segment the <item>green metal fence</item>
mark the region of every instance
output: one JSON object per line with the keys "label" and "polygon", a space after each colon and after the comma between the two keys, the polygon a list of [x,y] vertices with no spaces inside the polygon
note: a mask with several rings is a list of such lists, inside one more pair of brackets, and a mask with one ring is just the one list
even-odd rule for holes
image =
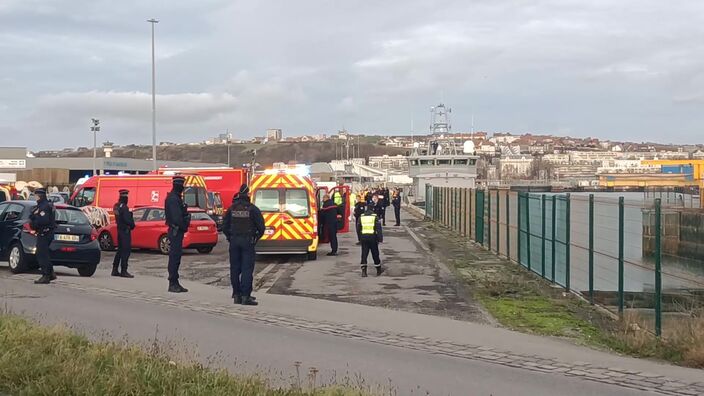
{"label": "green metal fence", "polygon": [[663,207],[660,199],[649,200],[621,196],[617,193],[589,194],[584,193],[562,194],[517,192],[505,190],[463,189],[432,186],[426,190],[426,216],[490,250],[517,263],[553,283],[583,296],[589,302],[603,306],[618,315],[631,312],[642,318],[642,325],[659,335],[667,336],[667,331],[686,324],[690,317],[704,316],[704,212],[691,209]]}

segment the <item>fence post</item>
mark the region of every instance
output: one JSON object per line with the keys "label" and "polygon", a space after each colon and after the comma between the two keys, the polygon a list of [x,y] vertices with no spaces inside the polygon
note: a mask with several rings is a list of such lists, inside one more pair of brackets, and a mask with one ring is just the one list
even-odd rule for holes
{"label": "fence post", "polygon": [[489,189],[487,188],[485,196],[485,200],[487,204],[487,232],[487,242],[486,246],[487,246],[489,251],[491,251],[491,229],[492,231],[491,224],[491,194]]}
{"label": "fence post", "polygon": [[517,225],[518,223],[518,246],[516,246],[516,251],[518,254],[518,264],[522,264],[521,261],[521,220],[522,217],[521,212],[523,208],[523,204],[521,202],[523,199],[523,193],[519,191],[518,194],[518,218],[516,222]]}
{"label": "fence post", "polygon": [[527,192],[525,202],[526,200],[526,222],[527,244],[526,248],[527,250],[527,267],[530,271],[532,267],[531,258],[531,242],[530,219],[530,194],[531,193]]}
{"label": "fence post", "polygon": [[551,269],[552,279],[551,279],[554,284],[555,280],[556,258],[555,259],[556,251],[556,247],[555,243],[556,239],[556,215],[557,213],[556,208],[557,196],[553,194],[552,199],[552,231],[551,262]]}
{"label": "fence post", "polygon": [[497,235],[496,238],[496,251],[498,255],[500,251],[500,196],[500,192],[497,188],[496,195],[496,223],[497,221],[496,228]]}
{"label": "fence post", "polygon": [[542,228],[541,239],[542,248],[541,253],[541,275],[544,279],[545,275],[546,263],[545,255],[546,251],[546,208],[545,206],[546,202],[546,198],[545,194],[541,194],[541,208],[542,214],[541,212],[542,217],[541,224]]}
{"label": "fence post", "polygon": [[506,247],[507,257],[509,261],[511,261],[510,240],[510,190],[507,190],[506,193],[505,205],[506,209],[505,208],[506,214]]}
{"label": "fence post", "polygon": [[656,336],[660,338],[662,331],[662,309],[661,305],[662,301],[661,290],[662,290],[661,267],[661,203],[661,199],[655,199],[655,227],[656,231],[655,238],[655,314],[655,326]]}
{"label": "fence post", "polygon": [[567,200],[566,203],[567,210],[566,211],[566,283],[565,281],[567,291],[571,290],[570,289],[571,267],[571,251],[570,253],[571,247],[571,197],[568,192],[566,195]]}
{"label": "fence post", "polygon": [[589,210],[588,214],[589,218],[589,274],[588,272],[589,280],[589,298],[590,304],[594,305],[594,194],[589,194]]}
{"label": "fence post", "polygon": [[618,311],[621,316],[624,310],[624,197],[619,197],[618,210],[618,225],[619,229],[618,234],[618,305]]}

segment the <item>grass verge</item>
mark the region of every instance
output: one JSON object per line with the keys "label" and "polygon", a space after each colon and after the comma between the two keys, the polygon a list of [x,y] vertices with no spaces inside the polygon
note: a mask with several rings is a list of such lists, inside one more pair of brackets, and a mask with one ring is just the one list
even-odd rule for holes
{"label": "grass verge", "polygon": [[364,391],[340,387],[316,388],[314,383],[310,389],[271,387],[264,378],[249,376],[234,376],[223,370],[211,369],[197,363],[176,363],[158,348],[148,351],[140,347],[113,343],[93,342],[62,327],[44,327],[12,315],[0,314],[0,394],[19,395],[230,395],[343,396],[368,394]]}
{"label": "grass verge", "polygon": [[704,368],[704,317],[694,317],[666,330],[661,339],[656,338],[651,332],[644,330],[648,328],[647,319],[635,311],[627,311],[622,320],[617,321],[604,312],[559,287],[553,287],[550,282],[514,263],[500,258],[478,246],[469,246],[466,240],[446,229],[429,222],[417,223],[418,229],[431,248],[470,288],[474,298],[502,325],[513,330],[542,335],[566,338],[581,344],[592,346],[638,357],[655,358],[691,367]]}

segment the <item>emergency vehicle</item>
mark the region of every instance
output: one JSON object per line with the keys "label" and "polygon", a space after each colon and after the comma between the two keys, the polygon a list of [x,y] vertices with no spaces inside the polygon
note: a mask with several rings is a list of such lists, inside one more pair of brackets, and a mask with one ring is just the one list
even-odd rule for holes
{"label": "emergency vehicle", "polygon": [[0,184],[0,202],[9,201],[9,200],[16,199],[17,193],[13,186]]}
{"label": "emergency vehicle", "polygon": [[209,192],[218,192],[225,208],[229,207],[233,198],[239,190],[242,184],[247,182],[247,170],[240,168],[219,167],[199,168],[173,168],[163,167],[158,169],[157,173],[167,175],[198,175],[202,177]]}
{"label": "emergency vehicle", "polygon": [[253,202],[262,212],[265,222],[265,233],[257,244],[256,249],[257,254],[306,254],[309,260],[316,260],[319,243],[326,242],[319,239],[319,221],[318,216],[322,195],[340,190],[345,198],[342,215],[345,220],[342,228],[337,231],[343,233],[349,232],[349,188],[345,186],[336,187],[329,191],[324,187],[317,187],[315,183],[309,176],[306,166],[296,165],[294,166],[281,166],[269,169],[260,174],[253,175],[250,185],[250,194]]}
{"label": "emergency vehicle", "polygon": [[[173,176],[161,175],[100,175],[89,178],[76,189],[70,199],[70,204],[77,207],[93,206],[105,209],[112,215],[112,209],[119,197],[119,190],[124,189],[129,190],[129,207],[163,206],[167,195],[172,189]],[[206,185],[202,177],[195,175],[185,176],[184,202],[190,207],[198,207],[204,210],[208,210]]]}

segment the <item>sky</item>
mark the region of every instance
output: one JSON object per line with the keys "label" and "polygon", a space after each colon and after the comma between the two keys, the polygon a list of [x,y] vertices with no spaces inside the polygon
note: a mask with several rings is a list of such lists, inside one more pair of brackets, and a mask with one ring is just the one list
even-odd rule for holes
{"label": "sky", "polygon": [[109,140],[119,144],[151,144],[151,26],[145,19],[156,18],[157,141],[194,142],[228,131],[238,138],[261,136],[267,128],[283,128],[284,136],[335,132],[341,128],[360,133],[400,134],[428,132],[431,106],[443,102],[452,108],[453,131],[470,131],[473,116],[475,130],[596,137],[604,139],[674,143],[704,143],[704,1],[594,0],[326,1],[293,0],[245,1],[233,0],[153,1],[131,0],[0,0],[0,146],[25,146],[37,150],[92,145],[91,118],[101,119],[99,142]]}

